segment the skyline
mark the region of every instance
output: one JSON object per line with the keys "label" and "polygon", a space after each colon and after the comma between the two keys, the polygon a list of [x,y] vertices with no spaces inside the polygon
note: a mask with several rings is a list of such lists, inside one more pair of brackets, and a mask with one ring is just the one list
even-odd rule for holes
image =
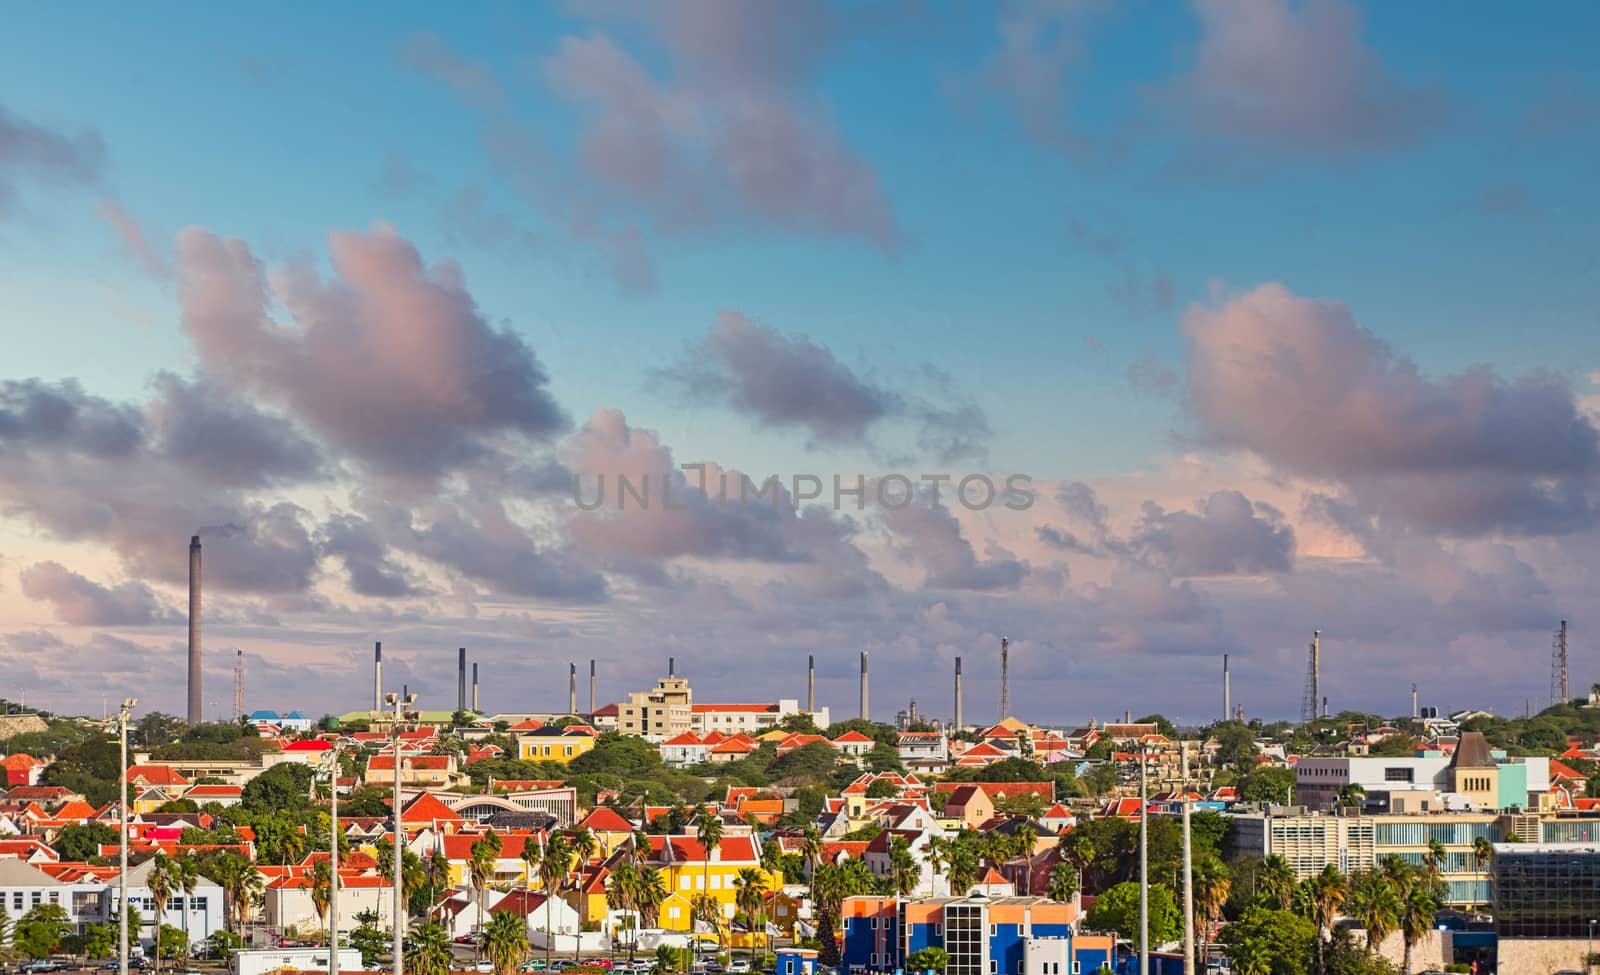
{"label": "skyline", "polygon": [[[1426,705],[1517,713],[1548,698],[1551,630],[1570,620],[1573,693],[1600,679],[1584,608],[1600,595],[1593,559],[1600,494],[1600,319],[1592,177],[1600,145],[1600,72],[1584,50],[1600,10],[1558,2],[1536,23],[1507,23],[1437,4],[1099,2],[617,5],[596,0],[546,8],[484,4],[444,17],[424,5],[276,11],[56,7],[18,12],[0,91],[0,665],[29,701],[68,712],[105,694],[182,714],[187,539],[206,545],[206,710],[231,707],[234,648],[245,650],[247,707],[339,713],[366,699],[371,642],[384,641],[387,677],[435,702],[452,700],[456,646],[485,666],[484,705],[506,711],[564,707],[566,664],[597,658],[603,702],[652,685],[670,655],[707,701],[802,697],[805,656],[818,656],[818,703],[854,716],[856,654],[870,650],[880,720],[916,698],[931,714],[949,710],[951,662],[964,658],[968,716],[999,706],[998,641],[1010,637],[1013,710],[1045,723],[1158,712],[1190,722],[1220,711],[1221,654],[1232,656],[1233,701],[1266,720],[1298,714],[1311,631],[1321,629],[1329,707],[1409,714],[1412,682]],[[753,479],[816,477],[821,506],[731,505],[693,496],[689,463]],[[831,505],[832,477],[875,490],[890,476],[951,475],[944,506]],[[652,510],[583,509],[572,488],[650,473]],[[1026,476],[1031,506],[948,504],[955,482]]]}

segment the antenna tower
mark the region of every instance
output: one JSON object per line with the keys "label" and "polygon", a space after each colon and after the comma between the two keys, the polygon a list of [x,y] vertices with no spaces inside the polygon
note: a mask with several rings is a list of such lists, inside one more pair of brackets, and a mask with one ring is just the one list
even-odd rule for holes
{"label": "antenna tower", "polygon": [[1569,685],[1567,631],[1567,622],[1563,619],[1553,636],[1551,669],[1550,702],[1552,706],[1563,704],[1570,700]]}

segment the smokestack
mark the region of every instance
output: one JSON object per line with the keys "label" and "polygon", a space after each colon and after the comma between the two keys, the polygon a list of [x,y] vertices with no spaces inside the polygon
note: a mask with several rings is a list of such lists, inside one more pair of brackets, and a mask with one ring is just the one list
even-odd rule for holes
{"label": "smokestack", "polygon": [[199,535],[192,535],[189,550],[188,686],[187,701],[187,720],[190,725],[197,725],[202,722],[201,615],[201,565],[202,549]]}
{"label": "smokestack", "polygon": [[381,641],[376,641],[374,655],[374,689],[373,710],[378,711],[382,709],[382,660]]}
{"label": "smokestack", "polygon": [[1223,721],[1229,720],[1232,716],[1230,674],[1229,669],[1229,655],[1223,654]]}
{"label": "smokestack", "polygon": [[868,651],[861,651],[860,656],[860,717],[864,720],[869,719],[868,660]]}
{"label": "smokestack", "polygon": [[815,713],[815,672],[814,655],[808,655],[808,686],[807,709],[808,713]]}
{"label": "smokestack", "polygon": [[409,698],[409,687],[408,683],[403,683],[401,697],[403,699]]}
{"label": "smokestack", "polygon": [[458,711],[465,711],[467,707],[467,672],[466,651],[464,647],[458,649]]}
{"label": "smokestack", "polygon": [[589,662],[590,690],[589,697],[590,711],[591,719],[596,709],[596,684],[597,680],[595,659],[591,658]]}
{"label": "smokestack", "polygon": [[957,732],[963,727],[962,702],[962,661],[958,655],[955,659],[954,682],[954,722]]}
{"label": "smokestack", "polygon": [[577,698],[576,667],[575,663],[569,663],[569,713],[575,716],[577,713]]}
{"label": "smokestack", "polygon": [[478,662],[472,663],[472,694],[471,699],[472,709],[474,713],[479,712],[479,685]]}
{"label": "smokestack", "polygon": [[1314,630],[1314,634],[1310,649],[1311,655],[1312,701],[1312,709],[1313,717],[1317,717],[1319,701],[1323,704],[1325,710],[1325,702],[1321,695],[1320,688],[1320,629]]}
{"label": "smokestack", "polygon": [[1411,686],[1412,703],[1411,708],[1411,716],[1414,720],[1419,716],[1418,707],[1418,693],[1417,686],[1414,682]]}
{"label": "smokestack", "polygon": [[1010,717],[1009,700],[1008,669],[1008,639],[1003,636],[1001,643],[1001,721]]}
{"label": "smokestack", "polygon": [[671,678],[675,676],[675,657],[669,656],[669,661],[668,678]]}

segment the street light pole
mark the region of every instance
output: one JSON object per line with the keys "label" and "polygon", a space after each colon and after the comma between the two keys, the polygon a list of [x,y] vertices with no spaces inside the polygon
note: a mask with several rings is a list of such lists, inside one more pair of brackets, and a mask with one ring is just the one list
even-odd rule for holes
{"label": "street light pole", "polygon": [[405,909],[402,880],[404,844],[402,822],[400,773],[401,769],[400,738],[401,721],[406,710],[414,704],[416,696],[410,693],[403,698],[391,691],[384,700],[394,708],[391,736],[393,747],[393,871],[394,893],[393,944],[393,975],[403,975],[403,944],[405,928]]}
{"label": "street light pole", "polygon": [[128,865],[127,778],[127,753],[128,723],[131,711],[137,704],[137,698],[126,697],[120,708],[118,717],[120,769],[119,800],[119,971],[120,975],[128,975],[129,961],[128,892],[127,877]]}
{"label": "street light pole", "polygon": [[1182,806],[1182,857],[1184,893],[1183,901],[1184,919],[1183,933],[1184,937],[1184,975],[1195,975],[1195,943],[1193,873],[1191,835],[1191,813],[1188,792],[1189,769],[1187,743],[1180,739],[1181,765],[1180,798]]}
{"label": "street light pole", "polygon": [[329,902],[329,975],[338,975],[339,970],[338,953],[338,895],[340,883],[339,870],[338,782],[341,746],[337,741],[327,757],[330,788],[330,879]]}
{"label": "street light pole", "polygon": [[1149,975],[1149,888],[1148,865],[1148,802],[1147,787],[1148,755],[1145,744],[1141,744],[1139,753],[1140,767],[1140,819],[1139,852],[1140,887],[1139,914],[1140,921],[1139,962],[1139,975]]}

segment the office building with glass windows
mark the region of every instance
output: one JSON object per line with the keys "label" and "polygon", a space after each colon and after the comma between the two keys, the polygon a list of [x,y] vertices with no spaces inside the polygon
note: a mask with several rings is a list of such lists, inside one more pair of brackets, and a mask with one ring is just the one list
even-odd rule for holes
{"label": "office building with glass windows", "polygon": [[1600,847],[1593,843],[1499,843],[1493,847],[1494,914],[1499,972],[1587,970],[1586,959],[1596,951],[1596,937],[1600,935]]}

